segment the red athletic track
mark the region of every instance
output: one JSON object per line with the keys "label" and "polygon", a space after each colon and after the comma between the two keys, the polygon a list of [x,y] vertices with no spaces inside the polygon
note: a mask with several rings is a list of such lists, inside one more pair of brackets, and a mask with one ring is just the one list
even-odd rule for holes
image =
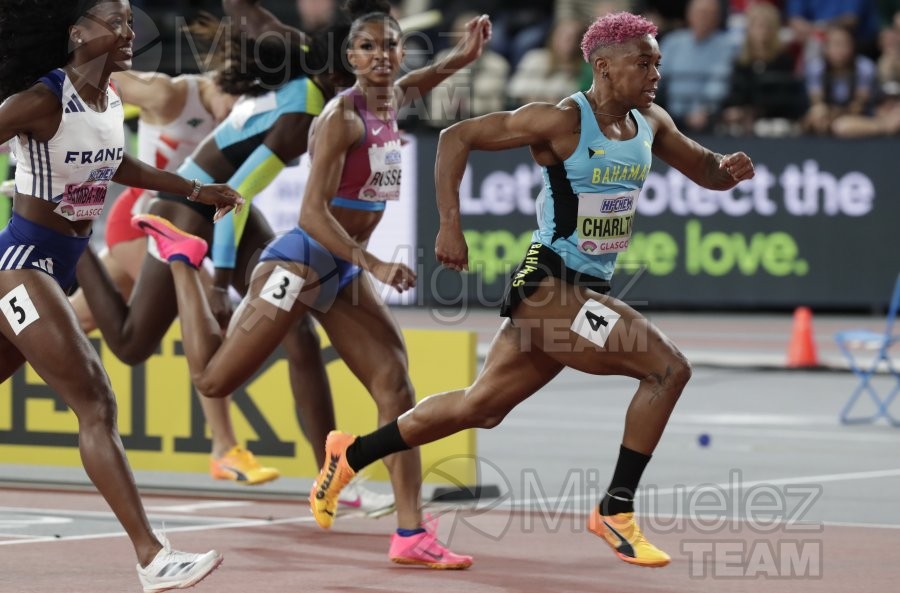
{"label": "red athletic track", "polygon": [[[896,547],[899,530],[825,526],[820,532],[800,533],[780,530],[768,535],[757,534],[745,526],[709,535],[691,527],[678,533],[648,534],[650,539],[673,555],[673,564],[663,569],[637,568],[619,561],[603,542],[580,527],[584,521],[566,516],[549,517],[559,528],[552,534],[540,520],[532,521],[533,532],[526,532],[529,517],[495,510],[469,519],[482,530],[496,534],[508,528],[499,539],[488,537],[460,524],[451,538],[453,550],[474,554],[477,563],[468,571],[446,572],[392,565],[387,559],[388,535],[394,526],[393,517],[375,520],[343,516],[329,533],[315,526],[301,500],[291,501],[249,501],[243,506],[197,511],[198,516],[262,522],[241,527],[169,533],[178,549],[197,551],[215,547],[226,555],[221,568],[191,591],[224,593],[329,591],[345,593],[375,591],[515,593],[584,592],[702,592],[719,593],[762,591],[767,593],[895,590],[898,568],[891,558]],[[63,538],[53,541],[2,545],[15,540],[7,529],[0,539],[0,593],[118,593],[139,591],[131,548],[124,536],[77,540]],[[707,576],[692,575],[690,558],[681,548],[688,542],[714,543],[776,549],[780,542],[800,539],[818,543],[823,551],[820,578],[725,578],[734,557],[725,556],[704,564]],[[0,507],[108,511],[95,493],[49,492],[0,489]],[[156,507],[203,502],[175,497],[145,496],[146,505]],[[455,515],[443,516],[440,534],[445,537]]]}

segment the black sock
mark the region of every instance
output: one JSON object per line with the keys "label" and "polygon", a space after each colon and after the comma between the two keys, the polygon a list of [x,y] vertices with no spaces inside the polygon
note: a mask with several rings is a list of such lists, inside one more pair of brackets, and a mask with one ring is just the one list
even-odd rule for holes
{"label": "black sock", "polygon": [[396,419],[373,432],[359,437],[347,448],[346,455],[347,462],[354,471],[358,471],[377,460],[394,453],[411,449],[404,441],[400,433],[398,423]]}
{"label": "black sock", "polygon": [[634,511],[633,499],[644,470],[651,457],[628,448],[622,445],[613,477],[607,492],[599,505],[600,514],[606,516]]}

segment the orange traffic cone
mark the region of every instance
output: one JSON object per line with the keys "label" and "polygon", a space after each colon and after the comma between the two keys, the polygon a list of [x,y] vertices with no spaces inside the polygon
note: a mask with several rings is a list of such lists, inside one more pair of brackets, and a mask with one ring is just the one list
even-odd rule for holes
{"label": "orange traffic cone", "polygon": [[794,313],[792,334],[788,352],[787,366],[795,368],[802,367],[818,367],[818,360],[812,325],[812,311],[807,307],[798,307]]}

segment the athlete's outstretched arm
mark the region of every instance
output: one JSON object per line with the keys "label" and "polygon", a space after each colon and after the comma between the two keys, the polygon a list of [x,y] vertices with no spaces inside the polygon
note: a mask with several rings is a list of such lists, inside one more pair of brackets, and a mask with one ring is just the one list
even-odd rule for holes
{"label": "athlete's outstretched arm", "polygon": [[176,95],[175,81],[167,74],[155,72],[130,71],[112,73],[111,77],[115,87],[119,89],[123,101],[137,106],[144,112],[154,118],[169,116],[174,119],[182,105],[174,105],[175,113],[170,113],[173,109],[173,100]]}
{"label": "athlete's outstretched arm", "polygon": [[[123,185],[140,188],[187,196],[191,196],[194,191],[194,181],[186,179],[176,174],[157,169],[140,161],[126,153],[121,164],[113,177],[114,181]],[[240,208],[243,203],[243,199],[238,193],[228,186],[223,184],[206,184],[201,187],[199,192],[195,198],[197,202],[217,207],[216,219],[233,209]]]}
{"label": "athlete's outstretched arm", "polygon": [[308,36],[300,30],[286,25],[272,13],[261,5],[261,0],[223,0],[222,4],[225,14],[233,19],[233,24],[243,29],[253,38],[259,38],[261,34],[275,32],[285,36],[298,46],[308,43]]}
{"label": "athlete's outstretched arm", "polygon": [[702,187],[715,190],[726,190],[732,188],[739,182],[754,177],[753,163],[743,151],[727,155],[723,155],[713,152],[687,137],[678,130],[669,114],[662,108],[654,104],[645,112],[646,116],[656,124],[653,146],[654,154]]}
{"label": "athlete's outstretched arm", "polygon": [[457,123],[441,132],[436,156],[435,175],[438,207],[441,223],[435,249],[438,261],[445,266],[459,270],[468,268],[467,248],[461,229],[459,211],[459,189],[470,151],[475,150],[494,151],[526,146],[540,146],[551,142],[553,138],[563,133],[571,133],[572,117],[563,108],[547,103],[531,103],[511,112],[498,112]]}
{"label": "athlete's outstretched arm", "polygon": [[470,20],[466,26],[466,33],[450,53],[444,58],[429,65],[411,72],[399,79],[396,84],[402,93],[400,103],[405,104],[424,96],[449,76],[473,62],[480,56],[491,35],[491,23],[488,15],[481,15]]}

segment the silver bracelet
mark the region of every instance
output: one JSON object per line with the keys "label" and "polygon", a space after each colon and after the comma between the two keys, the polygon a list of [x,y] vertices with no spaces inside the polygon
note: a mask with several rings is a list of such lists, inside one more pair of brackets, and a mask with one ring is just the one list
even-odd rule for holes
{"label": "silver bracelet", "polygon": [[193,185],[193,189],[190,195],[186,196],[189,201],[196,201],[197,197],[198,197],[202,187],[202,184],[198,179],[192,180]]}

